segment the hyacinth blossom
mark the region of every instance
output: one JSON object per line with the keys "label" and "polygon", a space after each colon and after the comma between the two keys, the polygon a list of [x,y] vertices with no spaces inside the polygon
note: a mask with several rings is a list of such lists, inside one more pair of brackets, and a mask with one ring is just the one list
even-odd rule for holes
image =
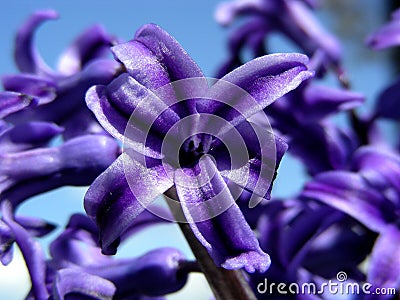
{"label": "hyacinth blossom", "polygon": [[[258,287],[266,278],[270,284],[289,283],[313,283],[317,285],[330,279],[336,280],[337,273],[344,270],[351,279],[360,281],[365,280],[358,266],[368,255],[374,240],[374,235],[362,227],[358,222],[335,209],[303,198],[270,201],[261,207],[261,212],[258,217],[257,229],[260,233],[259,238],[262,249],[269,253],[273,262],[265,274],[251,274],[250,281],[255,293],[268,287],[263,286]],[[314,295],[301,294],[291,295],[291,299],[326,299],[324,295]],[[287,299],[288,295],[275,292],[272,299]],[[259,299],[269,299],[261,294]]]}
{"label": "hyacinth blossom", "polygon": [[[27,299],[64,299],[64,297],[73,295],[75,299],[85,299],[89,296],[99,299],[147,299],[147,295],[155,299],[164,299],[157,297],[180,289],[186,283],[188,269],[184,267],[186,260],[182,253],[173,248],[162,248],[153,250],[139,257],[122,259],[114,259],[101,254],[97,241],[98,231],[94,223],[84,215],[78,214],[72,215],[65,229],[50,245],[50,251],[51,259],[46,261],[43,250],[38,243],[22,223],[26,223],[25,218],[18,220],[13,216],[11,204],[5,200],[2,205],[3,223],[2,227],[7,228],[20,248],[26,262],[28,270],[32,279],[32,287]],[[164,221],[149,213],[144,213],[132,223],[125,238],[126,238],[149,226]]]}
{"label": "hyacinth blossom", "polygon": [[107,84],[119,71],[120,64],[109,58],[109,49],[115,39],[100,26],[93,26],[84,31],[65,51],[60,57],[57,71],[47,66],[38,53],[34,44],[34,35],[36,30],[44,21],[57,18],[57,13],[52,10],[43,10],[35,13],[22,25],[17,34],[15,45],[15,62],[21,73],[3,76],[2,81],[5,91],[0,92],[0,117],[14,124],[20,124],[26,122],[27,120],[53,122],[64,128],[63,137],[67,139],[86,133],[99,133],[103,132],[82,100],[88,88],[95,84]]}
{"label": "hyacinth blossom", "polygon": [[321,173],[306,185],[303,195],[307,197],[321,201],[352,216],[372,231],[380,234],[372,251],[370,265],[367,278],[369,282],[378,287],[400,287],[400,276],[399,269],[394,266],[400,265],[400,252],[398,246],[400,239],[400,231],[398,226],[400,203],[400,188],[398,179],[400,175],[400,155],[390,150],[381,149],[373,146],[365,146],[356,151],[353,158],[352,171],[333,171]]}
{"label": "hyacinth blossom", "polygon": [[[363,102],[363,96],[352,91],[321,86],[312,81],[314,71],[322,77],[326,69],[332,67],[341,75],[341,52],[337,40],[323,29],[311,12],[317,5],[317,0],[238,0],[222,3],[217,11],[217,20],[224,25],[230,25],[240,17],[247,17],[230,38],[230,56],[220,74],[225,76],[220,80],[206,78],[200,69],[173,37],[156,25],[150,24],[141,27],[130,42],[121,42],[96,25],[84,31],[61,56],[57,70],[49,69],[34,48],[34,34],[43,22],[55,18],[57,14],[50,10],[35,12],[17,33],[15,58],[20,74],[2,76],[3,90],[0,95],[0,260],[3,265],[11,263],[14,246],[19,246],[33,285],[26,299],[164,299],[165,295],[179,290],[186,284],[189,272],[203,271],[217,299],[331,299],[331,295],[299,294],[261,293],[258,287],[266,279],[271,283],[323,284],[345,271],[351,283],[371,283],[373,287],[398,289],[400,285],[399,221],[400,185],[400,157],[397,149],[392,149],[381,134],[379,144],[372,140],[379,116],[399,121],[397,83],[381,93],[371,118],[359,119],[353,109]],[[55,225],[40,218],[18,215],[17,208],[30,197],[67,185],[89,186],[83,204],[88,215],[74,214],[60,234],[50,244],[47,258],[37,239],[53,232]],[[143,229],[158,223],[171,224],[170,220],[188,223],[180,225],[197,261],[188,261],[180,251],[172,247],[155,249],[136,257],[110,257],[120,245]],[[287,150],[301,163],[309,178],[304,188],[297,194],[278,200],[271,191],[280,161]],[[390,22],[366,41],[374,50],[398,45],[398,10]],[[267,54],[265,39],[273,32],[280,33],[294,42],[311,60],[301,54]],[[343,111],[352,118],[346,129],[335,123],[333,118]],[[352,299],[395,299],[393,295],[359,294]],[[243,65],[243,51],[248,47],[256,58]],[[153,205],[163,194],[169,209]],[[285,186],[291,185],[292,177],[283,179]],[[233,291],[230,295],[218,293],[224,289]],[[245,297],[237,291],[250,291]]]}
{"label": "hyacinth blossom", "polygon": [[[215,263],[229,269],[244,268],[251,272],[255,270],[265,271],[269,264],[269,257],[261,250],[255,237],[234,200],[224,180],[229,179],[247,189],[254,189],[261,169],[260,150],[254,142],[254,134],[245,119],[297,86],[313,74],[306,67],[307,57],[297,54],[281,54],[263,57],[253,61],[225,76],[222,81],[234,84],[249,93],[255,100],[254,107],[244,107],[245,117],[223,103],[210,99],[190,99],[169,105],[156,97],[145,98],[152,93],[156,93],[158,88],[177,80],[199,78],[204,83],[202,72],[175,40],[158,26],[149,24],[138,30],[133,40],[113,47],[114,56],[125,66],[126,71],[107,86],[95,86],[88,91],[86,99],[88,105],[104,128],[117,139],[124,141],[124,133],[132,112],[140,116],[136,123],[128,125],[138,127],[156,114],[144,146],[132,140],[133,151],[121,155],[90,187],[85,197],[85,210],[99,227],[103,253],[115,253],[119,237],[129,225],[145,208],[142,203],[148,204],[160,194],[175,185],[183,212],[196,237],[208,251]],[[219,154],[218,146],[224,151],[219,140],[204,132],[196,132],[197,124],[204,124],[214,114],[222,116],[237,129],[248,143],[250,173],[248,182],[241,182],[226,169],[226,158],[216,155],[211,160],[210,155]],[[173,126],[186,117],[192,117],[191,127],[185,129],[193,131],[181,139],[178,166],[170,158],[171,154],[162,150],[163,138]],[[202,203],[219,195],[228,205],[227,210],[211,219],[211,211],[218,207],[205,207]],[[267,134],[270,144],[263,147],[277,147],[268,161],[279,161],[287,147],[282,141]],[[178,91],[183,94],[198,87],[185,85]],[[222,87],[211,91],[218,95],[229,92]],[[166,88],[162,91],[171,97],[171,90]],[[199,215],[202,222],[195,222]],[[178,128],[177,139],[181,132]],[[268,196],[265,189],[263,196]],[[125,173],[124,164],[128,166]],[[145,168],[151,169],[146,173]]]}
{"label": "hyacinth blossom", "polygon": [[326,170],[347,168],[349,158],[354,150],[358,147],[359,143],[355,134],[350,130],[340,129],[329,120],[330,117],[340,112],[352,109],[360,105],[363,101],[363,96],[355,92],[314,84],[309,82],[305,82],[297,89],[287,94],[264,110],[268,116],[272,126],[285,140],[290,145],[289,151],[303,162],[309,174],[315,174]]}
{"label": "hyacinth blossom", "polygon": [[248,48],[252,51],[252,56],[257,57],[266,54],[265,43],[265,39],[269,36],[271,32],[278,32],[294,42],[298,46],[308,55],[313,57],[313,68],[317,71],[317,75],[332,65],[338,70],[341,57],[341,49],[338,41],[322,27],[310,10],[316,7],[315,1],[279,0],[234,0],[227,2],[222,2],[216,10],[215,15],[217,22],[224,26],[231,25],[234,21],[240,17],[247,17],[246,21],[231,33],[229,44],[230,57],[219,71],[219,75],[221,76],[243,63],[241,56],[242,50]]}

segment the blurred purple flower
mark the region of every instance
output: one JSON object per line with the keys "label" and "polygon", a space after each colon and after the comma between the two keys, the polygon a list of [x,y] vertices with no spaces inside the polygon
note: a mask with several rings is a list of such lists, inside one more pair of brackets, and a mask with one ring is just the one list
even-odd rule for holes
{"label": "blurred purple flower", "polygon": [[400,186],[399,182],[400,174],[400,157],[398,153],[371,146],[361,148],[354,154],[352,171],[332,171],[319,174],[311,182],[307,184],[303,193],[307,197],[321,201],[350,215],[372,231],[380,234],[372,251],[368,272],[367,281],[378,287],[400,288],[400,270],[392,266],[400,264],[400,252],[398,246],[400,239],[399,219],[400,215]]}
{"label": "blurred purple flower", "polygon": [[[400,8],[392,13],[392,19],[380,29],[368,37],[366,41],[368,46],[375,50],[387,49],[388,48],[400,45]],[[381,92],[376,101],[375,106],[375,110],[376,116],[393,120],[398,121],[400,120],[400,111],[398,108],[400,104],[400,95],[399,91],[400,87],[400,79],[398,79]]]}
{"label": "blurred purple flower", "polygon": [[0,93],[0,117],[14,124],[19,124],[29,121],[42,121],[53,122],[64,127],[64,137],[68,139],[83,134],[104,132],[95,120],[83,101],[87,89],[94,84],[105,84],[111,81],[119,71],[120,65],[113,60],[108,58],[110,47],[114,41],[113,37],[106,33],[102,27],[94,26],[83,32],[61,56],[59,61],[58,70],[54,71],[47,66],[37,52],[33,42],[34,33],[40,24],[47,20],[57,18],[57,13],[52,10],[43,10],[35,13],[22,25],[17,34],[15,48],[15,60],[21,74],[3,76],[2,80],[5,91]]}
{"label": "blurred purple flower", "polygon": [[391,47],[400,45],[400,9],[397,9],[392,13],[392,17],[390,21],[381,28],[374,33],[369,36],[366,40],[367,45],[375,50],[379,50],[384,49]]}
{"label": "blurred purple flower", "polygon": [[233,32],[229,40],[229,45],[230,57],[219,72],[218,77],[222,76],[243,63],[241,56],[243,49],[248,48],[252,51],[253,58],[266,54],[265,46],[265,38],[269,36],[271,32],[277,32],[282,34],[294,42],[309,56],[314,56],[312,63],[315,70],[319,73],[332,65],[340,70],[339,65],[341,57],[341,51],[339,43],[334,36],[330,35],[319,23],[312,13],[310,9],[316,6],[315,1],[279,0],[233,0],[233,1],[221,3],[217,9],[215,15],[216,20],[222,25],[226,26],[230,25],[239,17],[249,17],[247,21]]}
{"label": "blurred purple flower", "polygon": [[[223,80],[243,89],[255,99],[254,106],[242,107],[242,114],[235,110],[235,105],[246,105],[238,103],[237,95],[232,95],[231,104],[226,105],[212,99],[190,99],[169,105],[177,97],[176,93],[187,95],[199,86],[189,85],[174,91],[168,84],[181,79],[195,78],[204,87],[207,83],[201,71],[176,40],[156,25],[145,25],[136,34],[135,39],[112,48],[115,57],[125,66],[127,73],[122,74],[107,86],[96,86],[90,89],[87,95],[87,104],[107,131],[122,142],[127,138],[132,151],[125,153],[91,185],[85,197],[85,208],[87,213],[99,225],[103,252],[110,254],[115,253],[119,237],[140,213],[144,210],[143,203],[150,203],[158,196],[172,187],[174,183],[187,182],[185,186],[176,183],[176,188],[184,214],[197,238],[205,246],[217,265],[230,269],[245,267],[249,271],[265,271],[269,264],[269,257],[261,250],[255,237],[235,202],[226,182],[226,178],[254,192],[261,171],[266,168],[275,173],[275,166],[263,165],[260,155],[260,145],[254,141],[255,134],[246,118],[259,111],[279,97],[298,86],[302,81],[313,76],[306,66],[307,57],[297,54],[280,54],[262,57],[249,63],[225,76]],[[243,179],[226,169],[228,157],[220,141],[208,134],[196,133],[183,136],[201,125],[212,126],[211,116],[216,115],[238,130],[245,140],[251,160],[237,167],[239,172],[247,166],[251,172],[249,181],[242,183]],[[176,151],[164,152],[161,148],[163,140],[170,129],[184,117],[192,117],[192,123],[181,129],[172,138],[183,139]],[[287,146],[271,133],[263,132],[268,143],[262,146],[275,150],[268,152],[271,157],[266,157],[267,162],[279,162]],[[218,196],[222,199],[218,205],[229,203],[229,209],[213,218],[210,214],[219,207],[205,207],[204,202]],[[143,136],[142,129],[151,119],[155,120],[143,144],[138,137]],[[217,84],[211,90],[216,95],[228,95],[233,92]],[[131,136],[123,136],[128,125],[138,133]],[[164,98],[151,97],[161,86]],[[127,122],[134,111],[139,118],[135,122]],[[202,222],[196,222],[196,216],[202,216]],[[263,182],[264,188],[270,186],[271,182]],[[266,189],[261,196],[269,197]],[[129,170],[125,175],[124,166]],[[127,180],[134,183],[129,186]],[[208,156],[214,156],[215,161]]]}
{"label": "blurred purple flower", "polygon": [[303,161],[307,171],[312,175],[324,171],[334,169],[346,169],[352,154],[359,145],[356,135],[350,130],[341,129],[332,123],[328,119],[332,116],[342,111],[352,109],[363,103],[364,97],[360,94],[355,92],[313,84],[308,82],[303,84],[295,90],[282,97],[264,110],[268,116],[273,128],[276,129],[289,145],[289,151],[299,159]]}
{"label": "blurred purple flower", "polygon": [[[66,228],[50,245],[51,260],[46,261],[43,250],[30,231],[14,219],[11,204],[7,201],[2,202],[2,213],[4,222],[0,228],[7,227],[20,248],[26,263],[32,282],[32,288],[26,299],[63,299],[72,295],[76,299],[86,299],[92,297],[102,299],[164,299],[157,297],[181,289],[186,282],[189,269],[185,268],[186,260],[180,252],[172,248],[166,248],[156,249],[136,258],[113,259],[101,254],[96,239],[98,233],[95,224],[86,216],[77,214],[72,216]],[[164,221],[149,213],[145,213],[130,227],[130,235],[147,226]],[[44,230],[38,230],[36,235]],[[34,225],[36,222],[27,221]]]}
{"label": "blurred purple flower", "polygon": [[[76,272],[101,279],[94,287],[98,289],[103,288],[101,281],[106,281],[112,284],[116,289],[112,299],[143,299],[147,296],[160,296],[180,290],[186,283],[188,272],[184,267],[186,260],[181,252],[172,248],[161,248],[153,250],[137,258],[120,258],[116,259],[102,255],[97,241],[98,231],[94,223],[87,216],[77,214],[72,216],[66,228],[50,245],[51,259],[48,263],[50,277],[65,275],[61,272]],[[133,234],[147,226],[165,221],[148,212],[145,212],[133,222],[125,239],[129,238]],[[62,290],[67,286],[79,287],[82,282],[79,277],[69,276],[65,283],[56,288],[57,291]]]}
{"label": "blurred purple flower", "polygon": [[[271,296],[275,299],[287,299],[288,295],[276,293],[272,295],[268,293],[264,294],[258,292],[257,287],[267,278],[269,285],[283,283],[289,284],[294,283],[314,283],[318,285],[330,279],[335,279],[338,271],[345,271],[351,279],[363,281],[365,277],[359,269],[359,264],[367,257],[374,241],[375,236],[353,219],[338,211],[328,206],[299,198],[298,199],[274,200],[266,203],[262,206],[258,206],[251,210],[258,212],[257,229],[259,239],[262,249],[270,254],[272,262],[271,266],[265,274],[251,274],[250,277],[252,286],[259,299],[267,299]],[[325,299],[323,295],[300,295],[291,295],[291,299]]]}

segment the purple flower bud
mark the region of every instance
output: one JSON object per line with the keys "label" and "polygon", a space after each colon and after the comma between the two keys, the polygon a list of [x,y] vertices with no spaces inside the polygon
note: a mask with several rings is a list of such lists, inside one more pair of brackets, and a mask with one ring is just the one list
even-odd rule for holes
{"label": "purple flower bud", "polygon": [[106,136],[94,135],[89,135],[71,139],[58,147],[48,148],[39,148],[12,153],[4,153],[0,154],[0,183],[1,199],[8,199],[15,206],[27,198],[60,186],[71,185],[81,186],[88,185],[115,160],[119,153],[119,146],[114,140]]}

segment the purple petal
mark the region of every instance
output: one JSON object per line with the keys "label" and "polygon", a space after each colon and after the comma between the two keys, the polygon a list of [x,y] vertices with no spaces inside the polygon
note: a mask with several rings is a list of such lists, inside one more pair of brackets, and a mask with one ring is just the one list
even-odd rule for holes
{"label": "purple petal", "polygon": [[[307,70],[306,64],[309,60],[306,56],[299,54],[272,54],[255,59],[236,69],[224,77],[212,87],[210,95],[211,99],[223,100],[223,103],[214,102],[214,105],[210,107],[202,107],[199,111],[220,115],[225,119],[229,120],[235,126],[244,119],[260,111],[280,97],[294,89],[303,81],[313,76],[313,72]],[[228,109],[228,105],[234,108],[238,113],[232,115],[232,108]],[[225,83],[227,82],[232,84],[242,89],[232,89],[232,85]]]}
{"label": "purple petal", "polygon": [[109,168],[96,179],[90,187],[85,196],[85,209],[90,218],[96,222],[100,230],[100,237],[103,253],[108,254],[115,254],[120,237],[131,225],[135,219],[145,208],[144,206],[150,204],[154,199],[172,186],[173,182],[160,164],[148,169],[135,160],[133,156],[130,157],[126,154],[122,154]]}
{"label": "purple petal", "polygon": [[[309,249],[307,254],[302,263],[305,268],[313,273],[326,278],[334,278],[338,272],[345,270],[349,277],[354,279],[365,280],[364,276],[359,276],[358,266],[368,257],[370,253],[376,238],[376,234],[371,232],[363,227],[359,226],[357,222],[353,219],[348,218],[341,222],[337,222],[331,226],[325,231],[320,234],[314,241]],[[349,269],[354,271],[349,273]],[[340,260],[340,264],[336,263]],[[330,258],[328,261],[326,257]]]}
{"label": "purple petal", "polygon": [[39,105],[48,103],[54,100],[56,96],[56,91],[57,87],[54,81],[43,77],[31,74],[18,74],[16,75],[5,76],[2,78],[4,89],[6,90],[20,93],[29,95],[34,97],[38,99],[38,103]]}
{"label": "purple petal", "polygon": [[253,52],[253,56],[256,57],[264,56],[266,52],[264,45],[265,36],[268,31],[268,27],[264,19],[256,19],[244,24],[240,27],[229,36],[228,46],[230,52],[230,56],[227,62],[220,68],[216,77],[220,78],[241,65],[242,65],[241,53],[247,46]]}
{"label": "purple petal", "polygon": [[162,65],[164,65],[169,75],[171,82],[182,79],[197,77],[203,77],[204,75],[197,65],[174,38],[158,26],[154,24],[148,24],[141,27],[135,34],[135,40],[146,46],[157,58]]}
{"label": "purple petal", "polygon": [[379,117],[381,117],[396,120],[400,120],[400,113],[398,108],[400,103],[400,80],[398,80],[380,93],[376,102],[375,107],[376,112]]}
{"label": "purple petal", "polygon": [[215,12],[215,17],[216,21],[222,25],[226,26],[232,23],[238,16],[242,15],[251,14],[255,14],[263,12],[268,12],[268,10],[275,6],[274,4],[270,4],[265,1],[247,1],[238,0],[234,1],[220,3]]}
{"label": "purple petal", "polygon": [[83,100],[88,89],[95,84],[108,84],[118,72],[119,64],[113,60],[109,59],[96,59],[89,64],[80,72],[72,76],[66,78],[62,78],[57,81],[58,86],[56,99],[46,104],[40,105],[32,109],[20,111],[8,117],[7,120],[15,124],[24,123],[27,119],[32,120],[38,120],[58,123],[59,125],[66,121],[69,117],[87,108]]}
{"label": "purple petal", "polygon": [[37,105],[38,101],[37,99],[32,97],[28,95],[22,94],[21,93],[5,91],[6,92],[0,92],[0,118],[3,118],[9,115],[22,110],[28,107]]}
{"label": "purple petal", "polygon": [[34,217],[20,216],[16,216],[15,218],[17,223],[23,227],[24,229],[28,231],[31,236],[40,237],[44,236],[48,234],[53,231],[56,227],[56,225],[47,222],[41,219],[33,218]]}
{"label": "purple petal", "polygon": [[315,239],[327,228],[342,218],[343,214],[329,207],[322,206],[315,209],[304,209],[286,229],[280,237],[279,246],[282,247],[281,253],[283,262],[290,268],[293,270],[297,270],[310,249]]}
{"label": "purple petal", "polygon": [[383,149],[371,146],[366,146],[359,149],[354,155],[353,162],[354,167],[368,180],[371,185],[373,185],[382,192],[387,188],[394,187],[397,192],[400,192],[400,183],[398,179],[400,176],[400,156],[394,152],[386,151]]}
{"label": "purple petal", "polygon": [[13,257],[13,245],[15,241],[14,235],[8,225],[1,220],[0,221],[0,260],[3,265],[6,266],[12,261]]}
{"label": "purple petal", "polygon": [[278,129],[283,133],[288,135],[288,143],[290,147],[288,151],[303,161],[309,173],[314,174],[334,169],[343,169],[347,168],[352,154],[358,146],[357,139],[352,132],[347,132],[327,122],[320,124],[311,123],[309,124],[300,124],[296,122],[291,123],[284,119],[278,120],[273,122],[273,126]]}
{"label": "purple petal", "polygon": [[283,18],[284,23],[281,29],[304,50],[310,55],[314,53],[317,50],[321,50],[324,54],[329,63],[337,64],[342,55],[339,41],[332,35],[327,32],[321,25],[315,17],[310,9],[303,3],[299,1],[291,1],[285,5],[287,12],[286,18]]}
{"label": "purple petal", "polygon": [[12,202],[14,206],[26,198],[54,188],[66,185],[88,185],[115,160],[119,152],[118,144],[114,140],[109,137],[96,135],[89,135],[70,140],[59,147],[35,149],[17,153],[13,153],[1,155],[0,166],[0,189],[2,190],[1,199],[8,199]]}
{"label": "purple petal", "polygon": [[[196,237],[207,250],[216,264],[228,269],[235,269],[244,268],[249,272],[253,272],[257,270],[264,273],[270,264],[269,256],[262,251],[255,236],[235,202],[226,184],[216,168],[215,165],[209,157],[201,159],[198,166],[203,174],[195,178],[196,170],[192,169],[188,169],[184,172],[177,170],[175,177],[176,188],[186,218]],[[221,213],[221,206],[225,206],[225,210]],[[190,175],[185,175],[185,173],[190,173]]]}
{"label": "purple petal", "polygon": [[[13,255],[13,245],[15,241],[15,237],[13,232],[11,228],[7,224],[0,220],[0,258],[3,265],[8,265],[12,261]],[[51,224],[39,219],[28,217],[24,217],[18,216],[16,222],[26,230],[30,236],[41,237],[46,235],[55,229],[55,225]]]}
{"label": "purple petal", "polygon": [[171,82],[168,71],[160,62],[155,54],[143,44],[135,40],[112,47],[112,51],[117,60],[123,63],[128,73],[143,86],[153,91]]}
{"label": "purple petal", "polygon": [[[170,87],[165,85],[169,83],[183,79],[199,77],[203,78],[204,75],[196,64],[174,38],[161,28],[154,24],[148,24],[143,26],[136,32],[135,39],[127,43],[113,47],[113,51],[117,59],[121,61],[125,66],[129,74],[141,84],[154,92],[161,87],[164,86],[162,98],[171,100],[175,98],[175,93],[179,95],[180,99],[189,98],[180,94],[186,89],[179,89],[179,91],[175,91]],[[195,112],[195,108],[194,101],[188,101],[178,102],[173,109],[182,117]]]}
{"label": "purple petal", "polygon": [[43,122],[27,122],[22,124],[12,127],[0,135],[0,153],[4,153],[17,152],[45,145],[54,137],[59,134],[64,130],[55,124]]}
{"label": "purple petal", "polygon": [[307,122],[315,122],[316,120],[320,120],[340,111],[352,109],[363,103],[364,99],[363,95],[355,92],[322,86],[314,85],[310,85],[305,89],[304,94],[305,107],[304,120]]}
{"label": "purple petal", "polygon": [[316,176],[314,180],[307,184],[303,193],[304,196],[321,201],[346,213],[353,217],[360,222],[373,231],[379,232],[385,228],[387,223],[394,222],[397,218],[396,209],[393,204],[388,200],[378,191],[373,189],[364,178],[355,173],[340,171],[326,172]]}
{"label": "purple petal", "polygon": [[65,121],[65,122],[60,123],[65,129],[62,135],[64,142],[80,136],[85,135],[90,135],[94,134],[99,135],[103,135],[107,136],[108,134],[99,123],[94,116],[92,112],[88,109],[83,109],[76,112]]}
{"label": "purple petal", "polygon": [[9,226],[13,233],[16,241],[21,251],[28,269],[32,283],[33,296],[34,295],[36,299],[47,299],[48,295],[45,283],[46,272],[45,257],[44,253],[39,243],[32,238],[24,228],[13,220],[12,209],[11,203],[7,201],[3,201],[2,206],[2,211],[4,222]]}
{"label": "purple petal", "polygon": [[[171,109],[156,96],[130,76],[126,74],[122,74],[109,85],[92,87],[87,93],[86,98],[87,105],[94,113],[97,119],[104,128],[112,135],[119,140],[124,142],[136,151],[150,157],[161,158],[160,150],[161,144],[161,139],[158,135],[166,132],[180,118]],[[144,146],[149,136],[154,138],[153,144],[148,147]],[[152,121],[154,121],[153,127],[155,132],[148,132],[152,126]],[[135,111],[136,107],[138,110],[137,114]]]}
{"label": "purple petal", "polygon": [[386,24],[380,29],[376,32],[369,36],[366,41],[367,45],[373,49],[378,50],[385,49],[391,47],[400,45],[400,24],[399,19],[400,21],[399,12],[400,10],[396,10],[392,15],[392,20]]}
{"label": "purple petal", "polygon": [[400,283],[400,269],[396,267],[400,265],[400,249],[398,246],[400,242],[400,232],[398,227],[394,226],[389,226],[383,231],[382,231],[375,244],[372,253],[368,273],[367,282],[371,283],[373,287],[386,288],[397,288]]}
{"label": "purple petal", "polygon": [[[250,153],[250,160],[244,165],[237,169],[233,168],[231,170],[221,171],[221,175],[226,178],[260,197],[270,198],[270,193],[272,189],[273,180],[275,179],[280,162],[288,147],[286,143],[280,138],[260,127],[253,124],[253,128],[256,128],[259,140],[253,141],[250,140],[246,142],[247,148]],[[262,145],[260,149],[255,148],[257,143]],[[253,207],[256,203],[251,201],[249,206]]]}
{"label": "purple petal", "polygon": [[82,295],[90,296],[96,299],[109,300],[113,299],[113,296],[116,290],[115,285],[111,282],[103,278],[93,275],[87,273],[83,271],[76,269],[62,269],[57,272],[55,279],[53,283],[53,297],[58,300],[65,299],[66,295],[72,293]]}
{"label": "purple petal", "polygon": [[141,295],[156,296],[163,295],[174,292],[181,289],[187,281],[187,273],[180,269],[180,263],[186,260],[181,252],[173,248],[162,248],[153,250],[140,257],[132,259],[126,259],[114,260],[114,263],[107,265],[85,268],[90,272],[114,282],[117,288],[116,295],[117,298],[128,295]]}
{"label": "purple petal", "polygon": [[15,46],[15,52],[14,54],[16,63],[20,71],[22,72],[38,74],[44,74],[44,75],[53,73],[47,65],[43,62],[36,49],[33,43],[33,37],[36,30],[43,22],[47,20],[56,19],[59,15],[53,10],[42,10],[32,14],[30,18],[21,26],[17,34]]}
{"label": "purple petal", "polygon": [[50,262],[51,267],[57,269],[73,267],[77,266],[82,267],[96,265],[103,266],[110,263],[112,260],[110,257],[102,255],[100,249],[97,244],[97,235],[93,237],[93,234],[82,229],[75,229],[67,228],[50,244],[49,249],[52,259]]}
{"label": "purple petal", "polygon": [[98,24],[87,29],[76,38],[72,45],[68,47],[60,57],[58,64],[58,70],[62,73],[68,76],[79,72],[87,62],[100,57],[105,57],[114,39],[113,37],[106,33],[103,27]]}

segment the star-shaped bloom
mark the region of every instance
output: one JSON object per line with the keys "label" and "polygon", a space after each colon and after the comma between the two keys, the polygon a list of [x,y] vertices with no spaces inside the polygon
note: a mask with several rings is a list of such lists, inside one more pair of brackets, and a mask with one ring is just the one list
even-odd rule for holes
{"label": "star-shaped bloom", "polygon": [[338,41],[321,26],[310,9],[316,6],[315,1],[281,0],[235,0],[227,2],[222,2],[217,9],[215,15],[216,20],[222,25],[226,26],[231,25],[234,21],[240,17],[247,17],[247,20],[232,33],[229,42],[230,57],[219,72],[219,76],[222,76],[236,67],[242,64],[242,50],[248,48],[252,52],[253,58],[266,54],[265,43],[266,38],[270,36],[272,32],[277,32],[285,36],[296,44],[309,56],[314,56],[313,62],[313,66],[317,72],[323,71],[331,65],[340,69],[341,49]]}
{"label": "star-shaped bloom", "polygon": [[[154,199],[174,186],[180,201],[177,206],[181,208],[195,235],[208,251],[216,264],[229,269],[244,268],[250,271],[265,271],[269,264],[269,257],[261,250],[253,233],[235,202],[227,181],[233,182],[245,189],[256,192],[262,197],[268,197],[276,166],[286,149],[286,144],[266,129],[258,128],[246,119],[298,85],[314,74],[307,69],[307,58],[299,54],[278,54],[259,58],[230,73],[210,88],[202,72],[174,38],[157,26],[150,24],[139,29],[133,40],[113,47],[114,57],[124,65],[126,71],[108,85],[92,87],[87,94],[87,104],[104,128],[112,135],[124,143],[127,149],[90,187],[85,197],[85,210],[99,227],[103,253],[115,253],[119,238],[129,225]],[[241,140],[246,152],[247,159],[230,160],[229,144],[239,148]],[[270,174],[265,177],[259,174]]]}

